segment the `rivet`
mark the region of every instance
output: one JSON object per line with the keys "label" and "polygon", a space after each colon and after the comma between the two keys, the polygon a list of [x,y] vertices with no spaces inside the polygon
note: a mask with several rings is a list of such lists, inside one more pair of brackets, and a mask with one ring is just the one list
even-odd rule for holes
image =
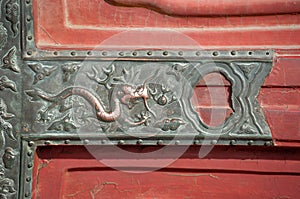
{"label": "rivet", "polygon": [[231,140],[230,143],[230,145],[236,145],[236,140]]}
{"label": "rivet", "polygon": [[74,52],[73,50],[70,54],[73,56],[77,55],[76,54],[75,50]]}
{"label": "rivet", "polygon": [[164,51],[163,54],[165,56],[167,56],[168,55],[168,51]]}
{"label": "rivet", "polygon": [[125,141],[123,140],[121,140],[117,143],[121,145],[125,144]]}
{"label": "rivet", "polygon": [[147,54],[149,56],[151,56],[152,55],[152,51],[148,51]]}
{"label": "rivet", "polygon": [[30,4],[30,0],[26,0],[26,4]]}
{"label": "rivet", "polygon": [[93,54],[91,53],[93,52],[89,51],[88,50],[87,55],[91,56]]}
{"label": "rivet", "polygon": [[266,141],[265,144],[265,146],[271,146],[272,144],[272,142],[268,141]]}
{"label": "rivet", "polygon": [[213,145],[217,144],[217,140],[212,140],[211,143]]}
{"label": "rivet", "polygon": [[231,51],[231,55],[234,55],[232,56],[236,55],[236,51]]}
{"label": "rivet", "polygon": [[31,21],[31,17],[29,16],[26,17],[27,22],[30,22]]}
{"label": "rivet", "polygon": [[32,55],[32,51],[27,51],[27,55],[31,56]]}
{"label": "rivet", "polygon": [[102,144],[106,144],[108,142],[106,140],[102,140],[101,142]]}
{"label": "rivet", "polygon": [[31,181],[31,177],[27,177],[26,180],[28,182],[30,182]]}
{"label": "rivet", "polygon": [[28,168],[32,168],[33,166],[32,162],[31,164],[30,162],[27,166]]}
{"label": "rivet", "polygon": [[132,54],[133,56],[137,56],[137,52],[135,50]]}
{"label": "rivet", "polygon": [[32,36],[28,36],[27,38],[28,40],[32,40]]}
{"label": "rivet", "polygon": [[53,52],[54,55],[58,55],[58,52],[56,51]]}
{"label": "rivet", "polygon": [[29,148],[30,147],[34,145],[34,142],[33,141],[29,141],[28,144]]}
{"label": "rivet", "polygon": [[254,53],[251,51],[249,51],[248,54],[250,56]]}
{"label": "rivet", "polygon": [[28,156],[32,156],[33,152],[32,154],[32,151],[28,151],[27,154]]}
{"label": "rivet", "polygon": [[102,53],[103,56],[106,56],[107,54],[106,50],[105,52],[104,50]]}
{"label": "rivet", "polygon": [[182,56],[183,54],[182,50],[181,52],[180,50],[178,53],[179,56]]}
{"label": "rivet", "polygon": [[84,144],[88,144],[89,142],[88,138],[87,140],[86,138],[83,142]]}
{"label": "rivet", "polygon": [[269,56],[271,54],[268,52],[266,52],[266,55]]}
{"label": "rivet", "polygon": [[199,140],[195,140],[194,143],[195,145],[199,145],[200,143],[200,141]]}
{"label": "rivet", "polygon": [[29,197],[30,195],[29,191],[28,193],[27,191],[25,194],[25,197]]}
{"label": "rivet", "polygon": [[218,56],[220,54],[216,51],[215,50],[212,54],[214,55],[212,56]]}
{"label": "rivet", "polygon": [[163,144],[163,140],[158,140],[157,143],[157,145],[162,145]]}
{"label": "rivet", "polygon": [[124,52],[119,52],[120,57],[121,56],[124,56]]}
{"label": "rivet", "polygon": [[196,53],[197,56],[200,56],[201,54],[200,50],[199,52],[198,50]]}
{"label": "rivet", "polygon": [[251,141],[248,141],[248,145],[253,145],[254,141],[253,143],[253,140],[249,140]]}
{"label": "rivet", "polygon": [[65,144],[69,144],[70,142],[70,140],[65,140],[64,142]]}
{"label": "rivet", "polygon": [[137,141],[138,146],[139,145],[143,143],[143,141],[144,140],[140,139],[138,140]]}
{"label": "rivet", "polygon": [[178,141],[177,139],[175,142],[175,145],[179,145],[180,143],[179,139]]}
{"label": "rivet", "polygon": [[43,143],[46,145],[48,145],[52,143],[48,140]]}

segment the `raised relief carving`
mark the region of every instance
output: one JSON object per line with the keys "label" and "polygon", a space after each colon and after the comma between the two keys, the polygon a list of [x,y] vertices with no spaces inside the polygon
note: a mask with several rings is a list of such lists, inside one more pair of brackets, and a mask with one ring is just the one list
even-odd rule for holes
{"label": "raised relief carving", "polygon": [[33,64],[28,64],[28,65],[31,69],[31,70],[35,72],[35,74],[33,84],[35,84],[40,81],[44,79],[44,78],[49,76],[55,71],[57,67],[56,66],[52,67],[47,67],[41,66],[43,65],[39,63],[35,63]]}
{"label": "raised relief carving", "polygon": [[[138,112],[134,118],[125,118],[123,122],[127,123],[127,127],[132,127],[146,124],[150,116],[144,112],[152,113],[147,103],[148,98],[150,97],[148,93],[147,80],[145,81],[143,85],[131,85],[126,82],[126,77],[129,75],[127,70],[122,70],[121,75],[116,75],[115,70],[115,66],[113,64],[108,68],[102,68],[105,75],[103,79],[99,78],[97,69],[93,67],[94,75],[88,73],[87,76],[92,80],[105,87],[110,93],[108,101],[111,104],[103,105],[101,100],[92,92],[84,88],[78,87],[71,87],[64,90],[57,94],[52,96],[37,89],[31,90],[27,90],[26,94],[30,96],[34,102],[35,101],[41,99],[50,103],[46,110],[49,111],[57,106],[60,108],[65,105],[65,100],[71,96],[75,95],[80,96],[90,103],[94,107],[95,107],[97,119],[103,122],[114,122],[120,118],[121,114],[121,105],[126,105],[129,109],[133,109],[136,105],[141,103],[144,104],[144,108]],[[53,123],[49,128],[49,130],[74,130],[76,126],[63,120]]]}
{"label": "raised relief carving", "polygon": [[7,38],[8,36],[6,28],[2,25],[4,24],[0,22],[0,50],[2,50],[2,48],[6,45],[7,41]]}
{"label": "raised relief carving", "polygon": [[5,170],[2,164],[0,164],[0,197],[1,199],[5,199],[10,198],[10,196],[16,193],[15,184],[14,180],[5,177]]}
{"label": "raised relief carving", "polygon": [[68,115],[66,116],[60,120],[56,121],[53,123],[51,125],[48,129],[49,130],[60,131],[71,132],[75,131],[78,127],[76,127],[74,123],[71,120],[70,116]]}
{"label": "raised relief carving", "polygon": [[5,120],[8,120],[14,117],[15,117],[15,115],[7,112],[7,106],[4,101],[4,100],[0,98],[0,137],[0,149],[3,149],[4,145],[5,147],[6,139],[6,134],[10,139],[15,140],[16,140],[15,135],[14,137],[12,128],[13,129],[12,125],[8,122]]}
{"label": "raised relief carving", "polygon": [[17,64],[16,47],[12,47],[8,52],[7,55],[6,53],[2,59],[3,64],[2,67],[4,69],[8,69],[14,72],[19,73],[20,71],[20,69]]}
{"label": "raised relief carving", "polygon": [[11,24],[11,30],[13,33],[13,37],[16,37],[19,31],[19,5],[17,0],[8,0],[6,3],[5,10],[5,14],[6,18]]}
{"label": "raised relief carving", "polygon": [[237,64],[241,69],[244,73],[247,78],[248,79],[249,79],[251,75],[254,70],[254,69],[258,68],[259,64],[258,66],[258,63],[254,63],[246,64],[248,63],[244,64],[246,63],[240,63],[238,64]]}
{"label": "raised relief carving", "polygon": [[2,157],[2,158],[5,168],[10,169],[12,169],[15,165],[18,153],[17,151],[10,147],[7,147],[5,150],[5,152]]}
{"label": "raised relief carving", "polygon": [[73,63],[69,64],[66,64],[62,66],[62,69],[64,74],[63,81],[65,82],[69,81],[69,80],[73,74],[74,74],[80,69],[80,65],[77,63]]}
{"label": "raised relief carving", "polygon": [[0,79],[0,91],[5,89],[9,89],[15,92],[17,92],[17,88],[15,82],[14,82],[11,80],[6,76],[1,76]]}
{"label": "raised relief carving", "polygon": [[[272,67],[272,63],[264,62],[212,62],[193,64],[179,62],[170,64],[161,63],[154,65],[131,66],[122,62],[116,62],[107,67],[91,65],[83,67],[85,71],[78,72],[76,76],[85,83],[85,86],[80,85],[66,88],[55,94],[50,94],[38,88],[24,91],[34,101],[43,101],[47,103],[39,111],[39,120],[49,124],[47,130],[54,131],[74,132],[83,126],[95,126],[95,129],[105,133],[118,132],[148,133],[150,132],[191,134],[229,136],[239,137],[245,135],[251,135],[256,138],[262,135],[271,135],[270,130],[259,107],[256,97],[265,78],[269,73]],[[195,87],[206,74],[220,72],[231,84],[232,114],[219,126],[214,127],[206,125],[195,109],[191,101]],[[71,120],[71,114],[77,117]],[[95,86],[86,87],[91,84]]]}

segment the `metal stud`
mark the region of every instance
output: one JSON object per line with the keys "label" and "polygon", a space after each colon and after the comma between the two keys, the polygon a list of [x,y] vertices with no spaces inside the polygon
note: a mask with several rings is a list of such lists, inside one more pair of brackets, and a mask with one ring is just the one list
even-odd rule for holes
{"label": "metal stud", "polygon": [[52,143],[48,140],[43,143],[46,145],[48,145]]}
{"label": "metal stud", "polygon": [[70,140],[65,140],[64,142],[65,144],[69,144],[70,142]]}
{"label": "metal stud", "polygon": [[125,143],[125,141],[123,140],[121,140],[117,143],[120,145],[124,145]]}
{"label": "metal stud", "polygon": [[194,143],[195,145],[199,145],[200,143],[200,141],[199,140],[195,140]]}
{"label": "metal stud", "polygon": [[27,177],[26,180],[28,182],[30,182],[31,181],[31,177]]}
{"label": "metal stud", "polygon": [[163,140],[158,140],[157,143],[157,145],[162,145],[163,144]]}
{"label": "metal stud", "polygon": [[268,141],[266,141],[265,144],[265,146],[271,146],[272,144],[272,142]]}
{"label": "metal stud", "polygon": [[33,141],[29,141],[28,144],[29,147],[31,147],[35,144],[34,143]]}
{"label": "metal stud", "polygon": [[220,54],[216,51],[215,51],[211,54],[214,56],[218,56]]}
{"label": "metal stud", "polygon": [[28,156],[32,156],[33,152],[32,151],[28,151],[27,154]]}
{"label": "metal stud", "polygon": [[84,144],[88,144],[89,142],[88,138],[87,140],[86,138],[83,142]]}
{"label": "metal stud", "polygon": [[34,167],[33,166],[33,164],[32,163],[28,163],[27,167],[30,168]]}
{"label": "metal stud", "polygon": [[253,143],[253,140],[249,140],[251,141],[248,141],[248,145],[250,146],[253,145],[254,141]]}
{"label": "metal stud", "polygon": [[237,141],[236,143],[236,140],[231,140],[230,143],[230,145],[236,145]]}
{"label": "metal stud", "polygon": [[27,55],[31,56],[32,55],[32,51],[28,50],[30,51],[27,51]]}
{"label": "metal stud", "polygon": [[29,16],[27,16],[26,19],[27,22],[30,22],[31,21],[31,17]]}
{"label": "metal stud", "polygon": [[142,141],[144,140],[140,139],[138,141],[137,139],[137,144],[140,145],[144,142]]}
{"label": "metal stud", "polygon": [[217,144],[218,141],[216,140],[212,140],[211,143],[213,145]]}

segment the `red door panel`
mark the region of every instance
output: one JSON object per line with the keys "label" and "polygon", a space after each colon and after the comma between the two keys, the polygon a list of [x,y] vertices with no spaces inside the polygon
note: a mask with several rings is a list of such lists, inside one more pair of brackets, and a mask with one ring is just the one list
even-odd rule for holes
{"label": "red door panel", "polygon": [[[111,168],[96,159],[87,151],[85,147],[77,147],[42,147],[37,150],[35,175],[33,192],[35,193],[33,198],[129,198],[224,198],[297,198],[300,192],[299,153],[298,149],[279,147],[275,149],[263,147],[246,147],[215,147],[206,158],[200,159],[197,156],[199,151],[199,147],[192,147],[181,157],[167,167],[151,171],[151,162],[161,160],[155,159],[144,159],[145,162],[149,162],[149,167],[135,167],[134,161],[140,161],[133,159],[128,159],[124,160],[116,154],[109,154],[110,147],[96,147],[97,152],[105,151],[108,159],[112,155],[118,160],[127,162],[128,167]],[[141,152],[140,147],[123,147],[123,150],[129,150],[133,152]],[[144,147],[142,150],[144,152],[155,150],[155,147]]]}

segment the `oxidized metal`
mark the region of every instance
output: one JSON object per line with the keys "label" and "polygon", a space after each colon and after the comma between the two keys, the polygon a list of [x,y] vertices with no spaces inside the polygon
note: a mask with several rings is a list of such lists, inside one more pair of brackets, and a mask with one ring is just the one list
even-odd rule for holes
{"label": "oxidized metal", "polygon": [[17,62],[16,52],[17,50],[15,46],[11,48],[7,53],[7,54],[4,55],[2,59],[3,64],[2,67],[4,69],[8,69],[14,72],[19,73],[20,71],[20,69]]}
{"label": "oxidized metal", "polygon": [[2,48],[6,45],[8,36],[7,31],[7,30],[3,25],[3,23],[0,23],[0,50],[2,50]]}

